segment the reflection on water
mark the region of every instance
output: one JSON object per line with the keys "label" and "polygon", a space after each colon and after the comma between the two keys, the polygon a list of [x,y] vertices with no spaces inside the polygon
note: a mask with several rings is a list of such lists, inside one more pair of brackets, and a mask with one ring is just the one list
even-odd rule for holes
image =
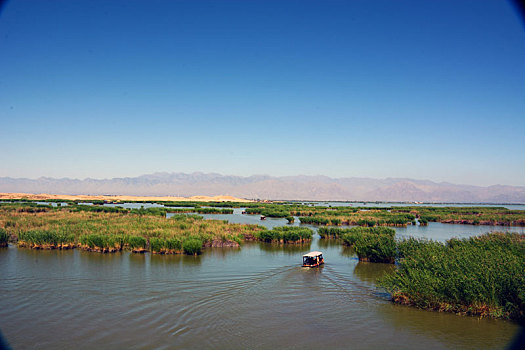
{"label": "reflection on water", "polygon": [[[451,347],[450,344],[454,344],[453,348],[473,349],[478,348],[501,348],[513,338],[509,336],[508,330],[510,326],[517,332],[519,330],[518,326],[507,321],[484,319],[479,319],[475,317],[465,317],[447,313],[433,312],[415,309],[411,307],[396,305],[391,303],[377,304],[377,310],[382,317],[398,329],[408,331],[412,333],[425,334],[441,342],[444,347]],[[502,338],[505,338],[506,342],[500,342]]]}
{"label": "reflection on water", "polygon": [[284,253],[285,254],[297,256],[297,254],[302,255],[308,253],[311,249],[311,243],[295,244],[286,244],[268,243],[258,242],[259,248],[262,251],[271,254],[280,254]]}
{"label": "reflection on water", "polygon": [[375,284],[378,279],[382,277],[387,273],[393,271],[396,265],[390,264],[363,262],[359,261],[355,266],[353,271],[355,276],[357,276],[361,281],[366,282],[370,284]]}
{"label": "reflection on water", "polygon": [[318,243],[319,247],[323,248],[336,247],[340,247],[341,245],[341,244],[338,240],[332,239],[320,239]]}

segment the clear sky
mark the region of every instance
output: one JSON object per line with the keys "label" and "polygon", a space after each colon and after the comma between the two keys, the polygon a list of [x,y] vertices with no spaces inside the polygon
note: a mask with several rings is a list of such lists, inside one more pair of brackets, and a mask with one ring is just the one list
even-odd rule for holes
{"label": "clear sky", "polygon": [[327,175],[333,177],[404,177],[480,185],[504,184],[525,186],[525,27],[511,3],[499,0],[447,1],[312,1],[298,0],[178,1],[10,0],[0,15],[0,176],[36,178],[42,176],[84,178],[104,178],[133,176],[160,171],[177,172],[215,172],[231,175]]}

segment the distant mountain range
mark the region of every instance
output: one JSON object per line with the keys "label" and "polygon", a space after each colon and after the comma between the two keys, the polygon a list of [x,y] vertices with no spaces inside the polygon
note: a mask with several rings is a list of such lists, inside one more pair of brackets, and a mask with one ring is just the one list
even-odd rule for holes
{"label": "distant mountain range", "polygon": [[89,179],[82,180],[66,178],[59,179],[44,177],[33,179],[0,177],[0,192],[48,193],[57,194],[70,194],[160,196],[227,195],[252,199],[324,200],[351,201],[409,201],[432,202],[493,203],[525,203],[525,187],[497,185],[487,187],[436,182],[403,178],[374,179],[370,178],[332,178],[325,176],[291,176],[277,177],[262,175],[256,175],[247,177],[195,172],[190,174],[182,173],[156,173],[135,177],[104,179]]}

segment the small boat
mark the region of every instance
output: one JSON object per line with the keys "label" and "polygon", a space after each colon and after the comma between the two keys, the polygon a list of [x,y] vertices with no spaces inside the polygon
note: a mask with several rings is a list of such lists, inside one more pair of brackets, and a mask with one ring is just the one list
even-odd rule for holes
{"label": "small boat", "polygon": [[321,251],[313,251],[303,255],[303,267],[318,267],[322,264],[324,264],[324,259]]}
{"label": "small boat", "polygon": [[260,220],[265,220],[266,218],[266,216],[262,215],[261,214]]}

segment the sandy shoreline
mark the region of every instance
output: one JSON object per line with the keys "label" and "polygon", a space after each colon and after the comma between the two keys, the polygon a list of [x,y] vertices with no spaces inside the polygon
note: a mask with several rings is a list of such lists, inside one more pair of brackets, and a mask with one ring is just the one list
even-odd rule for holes
{"label": "sandy shoreline", "polygon": [[199,196],[185,197],[163,196],[139,196],[117,195],[65,195],[49,194],[41,193],[43,194],[20,193],[0,193],[0,199],[18,199],[41,200],[57,199],[70,200],[96,200],[119,201],[123,202],[130,201],[185,201],[222,202],[226,201],[237,202],[252,202],[249,200],[226,195],[214,196]]}

